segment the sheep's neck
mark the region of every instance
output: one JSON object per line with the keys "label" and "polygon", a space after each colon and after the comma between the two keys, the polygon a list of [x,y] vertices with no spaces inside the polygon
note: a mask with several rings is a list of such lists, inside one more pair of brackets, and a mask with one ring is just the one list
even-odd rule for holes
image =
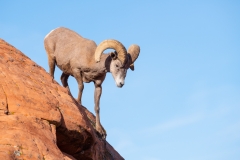
{"label": "sheep's neck", "polygon": [[110,72],[110,66],[112,59],[109,55],[108,53],[106,60],[105,61],[105,65],[107,72]]}
{"label": "sheep's neck", "polygon": [[110,72],[110,66],[112,59],[109,54],[102,54],[101,59],[100,57],[100,62],[96,63],[95,60],[91,62],[93,63],[91,64],[95,64],[93,65],[95,66],[91,67],[94,72],[96,72],[96,71],[100,74],[107,73],[105,72]]}

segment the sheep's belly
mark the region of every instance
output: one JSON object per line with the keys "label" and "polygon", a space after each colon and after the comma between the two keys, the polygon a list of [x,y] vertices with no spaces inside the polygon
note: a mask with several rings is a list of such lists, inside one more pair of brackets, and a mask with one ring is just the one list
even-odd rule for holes
{"label": "sheep's belly", "polygon": [[99,76],[100,75],[93,72],[83,72],[82,74],[82,78],[83,82],[88,83],[96,80],[96,78],[97,80]]}
{"label": "sheep's belly", "polygon": [[56,65],[57,65],[59,69],[63,71],[64,73],[68,75],[72,75],[72,70],[69,62],[65,64],[63,64],[61,65],[57,63]]}

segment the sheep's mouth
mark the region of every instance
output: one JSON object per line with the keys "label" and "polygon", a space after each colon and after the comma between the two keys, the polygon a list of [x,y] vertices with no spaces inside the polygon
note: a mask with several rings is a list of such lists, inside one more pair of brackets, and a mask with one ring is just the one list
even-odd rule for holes
{"label": "sheep's mouth", "polygon": [[116,84],[118,88],[122,88],[124,84]]}

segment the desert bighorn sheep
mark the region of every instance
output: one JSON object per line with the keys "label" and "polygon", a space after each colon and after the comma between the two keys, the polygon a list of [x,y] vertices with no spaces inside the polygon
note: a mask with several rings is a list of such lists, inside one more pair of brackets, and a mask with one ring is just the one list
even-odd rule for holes
{"label": "desert bighorn sheep", "polygon": [[[123,45],[116,40],[106,40],[102,42],[97,46],[95,42],[91,40],[85,39],[75,32],[71,30],[66,28],[61,27],[51,31],[44,39],[44,44],[47,54],[48,58],[48,62],[50,70],[50,75],[54,78],[55,65],[57,65],[63,72],[61,76],[61,81],[64,87],[66,87],[70,93],[69,87],[67,82],[69,75],[73,76],[77,80],[78,84],[79,91],[77,101],[81,104],[81,99],[84,86],[83,83],[84,82],[88,83],[93,81],[95,86],[94,99],[95,104],[96,122],[96,129],[100,134],[104,138],[106,138],[106,133],[100,122],[99,108],[100,98],[102,91],[101,85],[105,78],[107,72],[111,72],[115,81],[117,86],[121,88],[124,84],[124,81],[128,68],[134,70],[133,62],[137,59],[140,52],[140,47],[137,45],[131,45],[127,52]],[[107,49],[114,49],[115,51],[108,54],[102,54],[102,52]]]}

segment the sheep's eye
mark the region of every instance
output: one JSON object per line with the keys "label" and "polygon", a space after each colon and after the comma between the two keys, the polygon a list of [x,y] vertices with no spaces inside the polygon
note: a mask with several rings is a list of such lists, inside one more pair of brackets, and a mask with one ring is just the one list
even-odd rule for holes
{"label": "sheep's eye", "polygon": [[116,65],[114,66],[118,67],[120,66]]}

